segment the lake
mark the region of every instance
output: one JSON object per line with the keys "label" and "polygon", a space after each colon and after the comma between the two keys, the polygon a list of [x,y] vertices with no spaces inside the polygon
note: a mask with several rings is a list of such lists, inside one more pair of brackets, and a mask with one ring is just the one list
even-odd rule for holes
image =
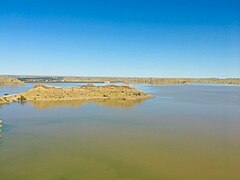
{"label": "lake", "polygon": [[[32,179],[36,180],[97,179],[114,179],[135,180],[139,179],[174,180],[240,180],[240,86],[204,85],[198,85],[167,85],[163,86],[145,85],[132,85],[143,91],[152,94],[156,97],[143,101],[126,102],[112,101],[98,101],[94,102],[84,101],[36,103],[16,103],[0,106],[0,118],[5,122],[2,128],[0,143],[0,179],[7,180],[21,180]],[[12,94],[24,91],[34,86],[36,84],[26,84],[21,86],[11,87],[0,87],[0,96],[5,93]],[[66,87],[81,85],[81,83],[59,84],[51,84]]]}

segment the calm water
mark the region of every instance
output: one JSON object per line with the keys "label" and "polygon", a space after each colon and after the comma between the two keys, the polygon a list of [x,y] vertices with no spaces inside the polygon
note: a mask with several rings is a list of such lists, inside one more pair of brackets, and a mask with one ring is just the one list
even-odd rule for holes
{"label": "calm water", "polygon": [[[16,103],[0,107],[0,119],[4,119],[4,125],[2,129],[0,143],[0,179],[7,180],[25,180],[29,179],[40,180],[54,179],[58,180],[67,179],[125,179],[155,179],[172,180],[176,179],[191,180],[240,180],[240,86],[185,85],[155,86],[137,85],[136,87],[146,92],[154,94],[154,98],[141,102],[108,101],[88,102],[80,101],[76,102],[40,103]],[[31,87],[35,84],[28,84],[23,86],[13,87],[0,87],[0,93],[18,93]],[[66,87],[78,84],[57,84]]]}

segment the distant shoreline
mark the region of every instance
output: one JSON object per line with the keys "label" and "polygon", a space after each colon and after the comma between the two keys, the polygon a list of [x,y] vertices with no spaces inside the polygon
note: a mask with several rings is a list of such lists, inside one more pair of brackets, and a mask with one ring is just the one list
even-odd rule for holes
{"label": "distant shoreline", "polygon": [[33,83],[113,83],[134,84],[150,84],[154,85],[175,84],[193,84],[197,83],[212,84],[240,84],[240,78],[228,78],[224,79],[212,78],[126,78],[106,77],[44,77],[26,78],[28,77],[22,78],[17,77],[19,78],[18,79],[26,83],[30,82]]}
{"label": "distant shoreline", "polygon": [[[240,78],[227,78],[223,79],[217,78],[131,78],[123,77],[125,78],[117,77],[73,77],[53,76],[4,76],[12,79],[15,78],[15,81],[17,81],[19,85],[25,83],[104,83],[108,84],[113,83],[134,84],[140,84],[161,85],[182,84],[194,84],[198,83],[207,84],[221,84],[240,85]],[[17,83],[13,84],[17,86]],[[0,76],[0,78],[3,77],[3,76]],[[3,81],[2,86],[4,83]],[[0,84],[1,86],[1,81]]]}

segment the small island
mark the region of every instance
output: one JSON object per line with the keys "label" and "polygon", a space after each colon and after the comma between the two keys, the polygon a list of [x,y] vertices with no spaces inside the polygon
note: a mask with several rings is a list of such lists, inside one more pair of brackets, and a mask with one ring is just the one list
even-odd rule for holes
{"label": "small island", "polygon": [[152,97],[152,95],[148,94],[129,86],[105,85],[107,86],[95,86],[91,84],[86,85],[67,88],[51,86],[43,85],[44,84],[39,84],[28,90],[28,91],[18,94],[2,96],[0,98],[0,104],[8,104],[14,102],[25,102],[23,101],[37,102],[62,101],[85,100],[103,99],[116,100],[122,100],[126,101],[129,100],[133,100],[146,99]]}

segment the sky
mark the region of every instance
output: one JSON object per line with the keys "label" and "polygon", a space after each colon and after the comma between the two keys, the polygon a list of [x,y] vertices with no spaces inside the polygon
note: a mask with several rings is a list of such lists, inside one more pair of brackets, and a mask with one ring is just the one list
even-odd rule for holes
{"label": "sky", "polygon": [[125,77],[216,77],[221,78],[240,77],[240,0],[234,0],[118,0],[27,0],[0,0],[0,75],[48,75],[71,76],[102,76]]}

